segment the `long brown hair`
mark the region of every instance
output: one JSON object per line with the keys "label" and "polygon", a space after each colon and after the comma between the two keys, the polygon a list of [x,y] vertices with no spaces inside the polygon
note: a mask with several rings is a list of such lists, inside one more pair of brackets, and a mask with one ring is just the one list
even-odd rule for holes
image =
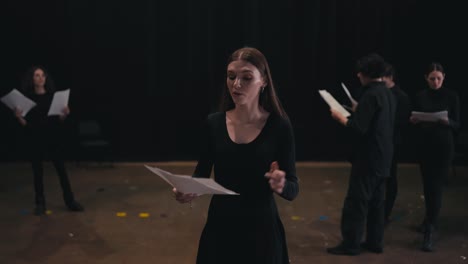
{"label": "long brown hair", "polygon": [[23,92],[28,95],[32,95],[35,93],[34,88],[34,83],[33,79],[35,71],[39,69],[43,71],[45,75],[46,79],[45,86],[45,90],[49,93],[54,93],[55,91],[55,84],[52,78],[47,70],[44,66],[38,65],[36,65],[29,68],[22,78],[21,87],[22,92]]}
{"label": "long brown hair", "polygon": [[[274,113],[284,118],[288,118],[276,93],[272,79],[270,69],[267,61],[264,55],[257,49],[250,47],[244,47],[233,52],[228,59],[227,65],[234,61],[241,60],[249,63],[255,66],[259,71],[266,83],[266,85],[260,94],[259,103],[265,110],[271,113]],[[235,108],[235,105],[229,92],[229,90],[226,83],[220,103],[220,111],[226,111]]]}
{"label": "long brown hair", "polygon": [[443,67],[440,63],[436,62],[431,62],[427,67],[425,74],[426,78],[430,73],[434,71],[438,71],[445,75],[445,72]]}

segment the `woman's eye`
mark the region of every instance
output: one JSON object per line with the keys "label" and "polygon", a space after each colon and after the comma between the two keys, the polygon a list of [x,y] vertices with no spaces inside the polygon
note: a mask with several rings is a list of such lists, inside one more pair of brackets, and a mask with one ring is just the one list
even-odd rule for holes
{"label": "woman's eye", "polygon": [[227,77],[231,80],[234,80],[235,78],[235,76],[231,76],[233,75]]}

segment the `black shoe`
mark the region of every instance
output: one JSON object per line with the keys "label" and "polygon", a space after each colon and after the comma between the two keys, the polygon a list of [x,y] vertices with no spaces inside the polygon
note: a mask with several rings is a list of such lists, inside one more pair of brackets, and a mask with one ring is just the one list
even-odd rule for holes
{"label": "black shoe", "polygon": [[417,232],[424,234],[426,230],[426,228],[428,224],[426,220],[426,218],[425,218],[420,225],[415,228]]}
{"label": "black shoe", "polygon": [[421,250],[427,252],[433,252],[434,250],[434,230],[433,226],[428,226],[425,231],[424,234],[423,244]]}
{"label": "black shoe", "polygon": [[72,211],[79,212],[84,211],[84,207],[76,201],[71,201],[73,202],[67,202],[66,205],[70,211]]}
{"label": "black shoe", "polygon": [[363,249],[373,253],[379,254],[383,253],[383,248],[381,247],[376,246],[369,244],[371,243],[364,242],[360,244],[361,248],[362,249]]}
{"label": "black shoe", "polygon": [[424,234],[426,229],[426,223],[423,222],[423,223],[418,226],[415,227],[416,232]]}
{"label": "black shoe", "polygon": [[347,255],[352,256],[359,255],[360,253],[360,249],[354,249],[343,246],[343,244],[341,244],[339,245],[331,248],[327,248],[327,252],[330,254],[337,255]]}
{"label": "black shoe", "polygon": [[45,215],[46,212],[46,208],[44,204],[37,204],[34,210],[34,215],[38,216]]}

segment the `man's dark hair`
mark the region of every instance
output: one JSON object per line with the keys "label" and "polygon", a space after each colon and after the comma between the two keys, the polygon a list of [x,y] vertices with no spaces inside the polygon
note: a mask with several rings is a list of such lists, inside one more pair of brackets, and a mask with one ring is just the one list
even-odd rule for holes
{"label": "man's dark hair", "polygon": [[370,78],[379,78],[384,76],[386,72],[387,64],[385,61],[379,54],[375,53],[371,53],[358,59],[357,63],[356,64],[356,68],[357,72],[361,74]]}

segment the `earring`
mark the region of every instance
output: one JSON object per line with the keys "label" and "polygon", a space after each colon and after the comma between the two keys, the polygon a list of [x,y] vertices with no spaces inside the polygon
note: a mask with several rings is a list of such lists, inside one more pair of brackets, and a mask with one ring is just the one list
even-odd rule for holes
{"label": "earring", "polygon": [[265,86],[263,86],[262,89],[261,93],[265,92],[264,91]]}

